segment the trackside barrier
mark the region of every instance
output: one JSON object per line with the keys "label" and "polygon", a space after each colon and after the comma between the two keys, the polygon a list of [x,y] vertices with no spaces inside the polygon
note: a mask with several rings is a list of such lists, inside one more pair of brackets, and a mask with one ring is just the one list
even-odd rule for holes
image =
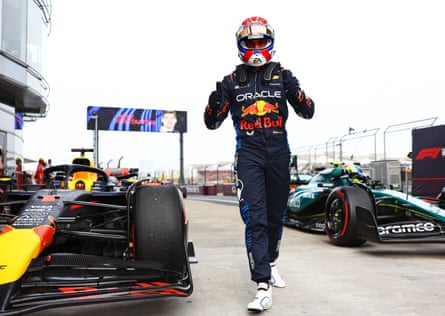
{"label": "trackside barrier", "polygon": [[205,189],[206,195],[217,195],[217,186],[215,185],[204,185]]}
{"label": "trackside barrier", "polygon": [[235,196],[236,194],[236,187],[234,183],[227,183],[229,184],[224,184],[222,188],[223,194],[225,196]]}
{"label": "trackside barrier", "polygon": [[236,188],[234,183],[227,183],[223,184],[209,184],[193,185],[189,184],[185,186],[187,190],[187,194],[191,194],[212,195],[217,195],[222,193],[223,195],[228,196],[236,196]]}
{"label": "trackside barrier", "polygon": [[186,184],[185,187],[187,191],[187,194],[201,194],[200,190],[200,186],[196,184],[197,185],[193,184],[194,185],[190,184]]}
{"label": "trackside barrier", "polygon": [[200,186],[199,189],[199,193],[202,195],[207,195],[207,190],[206,186]]}
{"label": "trackside barrier", "polygon": [[217,186],[215,185],[206,185],[208,184],[199,186],[199,194],[204,195],[217,195]]}

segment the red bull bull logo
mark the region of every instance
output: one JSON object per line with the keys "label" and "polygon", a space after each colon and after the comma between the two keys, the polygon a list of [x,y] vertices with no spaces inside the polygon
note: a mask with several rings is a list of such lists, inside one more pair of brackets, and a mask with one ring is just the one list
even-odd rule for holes
{"label": "red bull bull logo", "polygon": [[254,103],[250,105],[245,107],[243,106],[241,110],[242,110],[241,118],[246,116],[249,115],[263,116],[269,113],[279,113],[278,107],[279,108],[278,104],[274,105],[267,102],[263,100],[259,100]]}

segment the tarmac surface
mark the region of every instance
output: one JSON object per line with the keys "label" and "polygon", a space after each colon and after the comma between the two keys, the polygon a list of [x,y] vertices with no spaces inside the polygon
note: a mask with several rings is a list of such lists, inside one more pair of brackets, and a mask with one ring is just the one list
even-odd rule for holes
{"label": "tarmac surface", "polygon": [[[358,248],[344,248],[331,245],[325,235],[308,233],[285,227],[279,266],[282,277],[288,283],[284,289],[273,289],[273,307],[261,314],[269,316],[324,315],[360,316],[365,315],[445,315],[445,309],[442,301],[445,297],[445,244],[386,244],[368,243]],[[250,315],[246,307],[255,294],[255,284],[250,280],[243,238],[243,225],[235,202],[232,198],[226,203],[215,203],[208,200],[197,200],[198,197],[190,196],[185,201],[187,215],[190,221],[189,238],[193,240],[198,263],[191,265],[194,287],[192,295],[185,298],[157,298],[138,301],[76,306],[48,310],[27,314],[31,316],[71,315],[94,316],[142,315],[171,316],[227,316]]]}

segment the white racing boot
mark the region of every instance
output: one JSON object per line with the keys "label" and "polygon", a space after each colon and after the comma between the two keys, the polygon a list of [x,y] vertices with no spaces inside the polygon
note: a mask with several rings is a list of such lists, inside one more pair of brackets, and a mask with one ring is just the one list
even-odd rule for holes
{"label": "white racing boot", "polygon": [[284,288],[286,285],[285,281],[282,279],[279,273],[278,268],[276,265],[276,262],[274,262],[270,264],[271,268],[271,285],[278,288]]}
{"label": "white racing boot", "polygon": [[272,288],[268,283],[260,282],[257,287],[257,292],[254,300],[248,304],[248,311],[257,312],[261,312],[268,309],[272,307]]}

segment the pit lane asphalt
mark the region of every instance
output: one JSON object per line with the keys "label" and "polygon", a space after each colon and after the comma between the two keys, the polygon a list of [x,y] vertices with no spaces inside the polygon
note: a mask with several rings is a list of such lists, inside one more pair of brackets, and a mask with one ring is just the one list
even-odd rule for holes
{"label": "pit lane asphalt", "polygon": [[[330,245],[325,235],[306,233],[285,226],[281,249],[280,271],[287,284],[286,288],[273,290],[273,308],[262,313],[267,316],[322,315],[341,315],[345,316],[378,315],[444,315],[443,300],[445,296],[445,244],[386,244],[368,243],[359,248],[343,248]],[[185,201],[187,215],[190,221],[189,237],[194,242],[198,263],[191,266],[194,285],[194,293],[188,298],[163,298],[140,301],[88,305],[53,309],[27,314],[31,316],[73,315],[92,316],[148,315],[165,316],[226,316],[253,315],[246,310],[247,303],[255,296],[255,286],[249,279],[249,275],[243,240],[243,227],[234,198],[224,197],[189,196]],[[218,199],[217,204],[211,199]]]}

